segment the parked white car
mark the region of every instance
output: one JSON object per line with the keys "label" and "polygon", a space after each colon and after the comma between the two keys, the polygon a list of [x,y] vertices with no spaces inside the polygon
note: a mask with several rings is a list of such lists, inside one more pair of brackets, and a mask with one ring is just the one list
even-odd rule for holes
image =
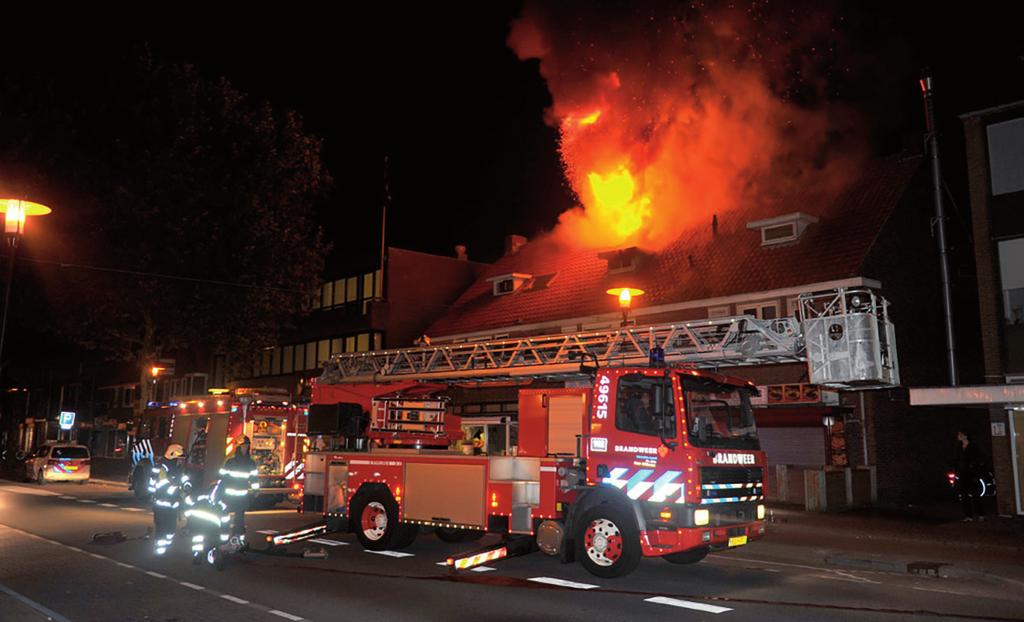
{"label": "parked white car", "polygon": [[25,471],[29,479],[39,484],[51,481],[73,481],[83,485],[90,479],[90,453],[86,446],[70,443],[47,443],[38,448],[36,452],[26,459]]}

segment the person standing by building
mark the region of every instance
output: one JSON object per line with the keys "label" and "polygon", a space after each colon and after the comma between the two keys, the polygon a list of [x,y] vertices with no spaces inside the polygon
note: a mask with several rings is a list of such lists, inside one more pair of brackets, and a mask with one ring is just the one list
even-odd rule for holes
{"label": "person standing by building", "polygon": [[975,520],[984,521],[984,512],[982,502],[982,479],[985,473],[984,457],[969,434],[966,430],[959,430],[957,436],[959,443],[958,447],[957,478],[957,493],[960,498],[964,515],[962,522],[968,522]]}

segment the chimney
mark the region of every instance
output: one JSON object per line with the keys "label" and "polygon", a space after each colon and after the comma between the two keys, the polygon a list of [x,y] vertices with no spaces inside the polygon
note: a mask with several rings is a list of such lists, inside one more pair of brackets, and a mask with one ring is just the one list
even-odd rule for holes
{"label": "chimney", "polygon": [[456,259],[460,261],[468,261],[467,247],[461,244],[454,247]]}
{"label": "chimney", "polygon": [[528,237],[513,234],[505,236],[505,255],[509,255],[516,252],[528,242]]}

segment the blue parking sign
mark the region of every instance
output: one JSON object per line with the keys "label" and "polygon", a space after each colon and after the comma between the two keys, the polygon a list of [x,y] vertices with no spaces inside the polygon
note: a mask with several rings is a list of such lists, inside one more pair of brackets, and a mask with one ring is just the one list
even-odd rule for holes
{"label": "blue parking sign", "polygon": [[61,411],[60,414],[59,425],[62,430],[69,430],[73,428],[76,413],[71,411]]}

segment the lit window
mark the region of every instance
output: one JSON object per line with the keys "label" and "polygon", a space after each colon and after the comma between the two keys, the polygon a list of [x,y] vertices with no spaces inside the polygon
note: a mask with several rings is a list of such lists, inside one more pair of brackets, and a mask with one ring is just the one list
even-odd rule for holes
{"label": "lit window", "polygon": [[345,352],[356,352],[356,339],[354,336],[346,337],[345,344]]}
{"label": "lit window", "polygon": [[334,281],[334,291],[333,304],[336,306],[342,305],[346,302],[345,297],[344,280],[342,279],[340,280]]}
{"label": "lit window", "polygon": [[379,350],[383,349],[382,340],[383,334],[376,331],[373,335],[374,340],[373,347],[374,350]]}
{"label": "lit window", "polygon": [[317,351],[317,365],[322,362],[328,360],[330,357],[330,340],[325,339],[318,342]]}
{"label": "lit window", "polygon": [[263,350],[261,354],[261,358],[260,375],[269,375],[271,371],[273,349],[269,348]]}
{"label": "lit window", "polygon": [[373,283],[374,273],[368,273],[363,276],[363,286],[362,291],[364,299],[372,298],[372,293],[374,290]]}
{"label": "lit window", "polygon": [[365,352],[370,350],[370,335],[367,333],[360,333],[357,337],[357,345],[356,349],[360,352]]}
{"label": "lit window", "polygon": [[332,285],[329,281],[322,286],[321,297],[321,306],[324,308],[329,308],[332,304]]}
{"label": "lit window", "polygon": [[299,371],[306,369],[305,366],[305,348],[304,344],[298,344],[294,346],[294,370]]}
{"label": "lit window", "polygon": [[310,370],[317,368],[317,343],[314,341],[306,344],[305,353],[305,369]]}
{"label": "lit window", "polygon": [[351,277],[347,279],[346,287],[347,291],[346,300],[349,302],[354,302],[359,299],[358,294],[358,277]]}
{"label": "lit window", "polygon": [[292,373],[294,366],[294,346],[289,345],[282,348],[282,353],[281,374],[287,374]]}
{"label": "lit window", "polygon": [[378,269],[374,274],[374,296],[377,298],[383,298],[382,285],[382,271]]}
{"label": "lit window", "polygon": [[492,283],[494,297],[509,294],[519,289],[528,281],[533,278],[531,274],[511,273],[488,278],[487,280]]}
{"label": "lit window", "polygon": [[331,354],[339,353],[343,351],[343,347],[342,338],[335,338],[331,340]]}

